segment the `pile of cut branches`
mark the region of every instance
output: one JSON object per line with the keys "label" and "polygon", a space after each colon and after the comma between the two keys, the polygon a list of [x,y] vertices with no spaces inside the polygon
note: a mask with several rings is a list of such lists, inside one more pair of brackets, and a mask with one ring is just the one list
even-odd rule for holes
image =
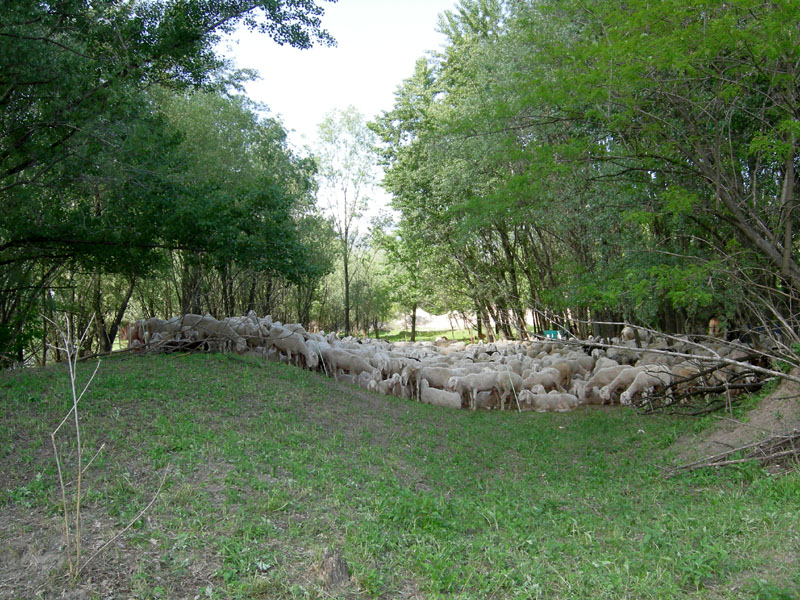
{"label": "pile of cut branches", "polygon": [[752,462],[757,462],[765,466],[770,465],[776,465],[788,467],[792,465],[800,466],[800,430],[795,429],[788,433],[773,435],[763,440],[736,448],[683,465],[677,467],[671,470],[669,474],[673,475],[681,471],[690,471],[703,468],[727,466]]}
{"label": "pile of cut branches", "polygon": [[721,365],[716,364],[707,367],[690,377],[677,378],[659,394],[643,397],[634,403],[634,408],[643,415],[659,412],[684,416],[700,416],[723,409],[731,409],[743,395],[757,392],[772,379],[755,370],[733,370]]}

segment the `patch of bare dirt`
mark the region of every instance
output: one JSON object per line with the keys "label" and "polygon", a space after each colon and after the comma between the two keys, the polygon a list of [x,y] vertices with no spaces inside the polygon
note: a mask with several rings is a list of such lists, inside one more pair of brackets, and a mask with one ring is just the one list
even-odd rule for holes
{"label": "patch of bare dirt", "polygon": [[[82,507],[82,564],[86,565],[77,580],[69,578],[64,543],[63,516],[20,506],[4,506],[0,513],[0,599],[45,599],[122,598],[137,597],[161,586],[175,599],[198,598],[198,591],[211,584],[220,565],[220,558],[206,546],[181,549],[173,540],[169,540],[173,547],[167,553],[162,546],[163,537],[172,538],[172,533],[157,519],[152,521],[147,514],[142,519],[145,523],[143,529],[162,539],[151,538],[143,544],[133,544],[129,533],[115,539],[87,564],[86,560],[123,529],[101,506]],[[182,576],[157,575],[148,571],[163,571],[164,560],[170,558],[187,563]],[[146,581],[137,584],[137,577],[150,576]]]}
{"label": "patch of bare dirt", "polygon": [[696,460],[746,446],[775,435],[787,434],[800,427],[800,384],[784,379],[773,392],[759,402],[755,408],[748,412],[745,420],[736,420],[723,413],[717,414],[718,424],[698,434],[681,437],[673,445],[673,449],[677,452],[678,462],[683,463]]}
{"label": "patch of bare dirt", "polygon": [[[135,559],[131,561],[132,553],[122,542],[113,544],[95,561],[88,565],[77,582],[72,581],[67,574],[66,555],[64,545],[63,516],[46,514],[42,509],[33,510],[15,506],[9,506],[0,511],[0,539],[4,540],[0,556],[0,598],[85,598],[93,594],[106,597],[131,590],[125,585],[136,567]],[[90,508],[81,512],[84,524],[82,540],[84,561],[106,540],[113,537],[113,521]]]}

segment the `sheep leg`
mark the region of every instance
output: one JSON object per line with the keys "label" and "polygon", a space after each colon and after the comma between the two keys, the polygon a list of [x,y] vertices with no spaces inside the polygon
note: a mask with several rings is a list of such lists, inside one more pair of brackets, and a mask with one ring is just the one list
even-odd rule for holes
{"label": "sheep leg", "polygon": [[507,397],[505,393],[500,387],[496,385],[493,390],[496,391],[500,404],[500,410],[503,411],[504,409],[504,405]]}
{"label": "sheep leg", "polygon": [[338,366],[335,361],[329,359],[329,366],[333,377],[338,383]]}

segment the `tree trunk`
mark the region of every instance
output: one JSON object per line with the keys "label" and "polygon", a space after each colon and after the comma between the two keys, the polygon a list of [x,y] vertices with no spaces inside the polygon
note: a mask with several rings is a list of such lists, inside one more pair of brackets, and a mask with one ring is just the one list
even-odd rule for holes
{"label": "tree trunk", "polygon": [[345,238],[343,253],[344,286],[344,296],[345,328],[345,336],[349,336],[351,333],[350,310],[350,286],[349,263],[349,249]]}
{"label": "tree trunk", "polygon": [[518,260],[516,251],[508,233],[504,228],[498,226],[498,230],[508,265],[508,269],[510,281],[511,291],[508,298],[509,302],[509,306],[514,315],[514,327],[517,331],[519,340],[523,340],[527,338],[522,307],[522,302],[520,296],[517,269]]}
{"label": "tree trunk", "polygon": [[233,284],[232,280],[231,267],[229,263],[224,263],[220,270],[222,294],[223,314],[226,317],[233,316],[234,312],[233,301]]}
{"label": "tree trunk", "polygon": [[795,139],[793,133],[790,137],[790,148],[785,162],[784,173],[784,180],[782,190],[782,204],[784,211],[784,240],[782,274],[785,276],[789,275],[792,262],[792,250],[793,244],[792,227],[794,203],[793,200],[793,190],[795,175],[794,162]]}
{"label": "tree trunk", "polygon": [[410,341],[415,343],[416,339],[416,328],[417,314],[416,314],[418,306],[416,302],[413,305],[411,319],[411,328]]}
{"label": "tree trunk", "polygon": [[268,315],[267,314],[271,315],[273,311],[273,296],[274,282],[271,277],[266,280],[265,290],[264,303],[262,307],[264,315]]}
{"label": "tree trunk", "polygon": [[742,210],[737,200],[722,187],[720,195],[722,202],[731,214],[733,224],[762,256],[768,260],[772,265],[779,268],[793,290],[800,291],[800,268],[795,261],[791,259],[791,252],[787,255],[782,243],[780,249],[774,245],[753,226],[747,216]]}
{"label": "tree trunk", "polygon": [[100,351],[107,353],[112,351],[114,341],[116,338],[119,327],[133,293],[135,284],[135,277],[131,276],[124,298],[109,327],[106,323],[102,301],[102,280],[100,274],[97,274],[95,281],[94,300],[95,324],[99,345]]}
{"label": "tree trunk", "polygon": [[106,337],[109,341],[108,345],[105,349],[106,352],[110,352],[113,346],[113,343],[116,337],[121,323],[123,319],[134,290],[136,280],[135,276],[131,276],[126,294],[122,303],[116,314],[111,326],[111,330]]}
{"label": "tree trunk", "polygon": [[498,321],[491,308],[488,304],[485,304],[483,308],[483,314],[484,320],[486,324],[486,338],[489,343],[496,342],[494,327],[491,325],[493,320],[496,327],[498,322]]}
{"label": "tree trunk", "polygon": [[256,287],[257,277],[253,272],[248,298],[246,312],[255,311],[255,303]]}
{"label": "tree trunk", "polygon": [[[181,310],[182,314],[192,313],[195,314],[203,314],[201,302],[200,286],[201,278],[200,267],[199,263],[200,259],[199,255],[192,257],[188,255],[184,256],[183,273],[181,284]],[[199,264],[192,264],[195,258]]]}
{"label": "tree trunk", "polygon": [[95,273],[93,284],[92,296],[93,300],[92,305],[94,312],[94,326],[95,334],[98,340],[98,348],[102,351],[108,352],[107,348],[111,345],[106,328],[104,311],[102,305],[102,292],[101,294],[102,279],[100,273]]}
{"label": "tree trunk", "polygon": [[[43,285],[42,292],[42,357],[40,365],[45,368],[47,361],[47,353],[48,347],[47,343],[48,325],[46,315],[47,311],[47,307],[49,303],[48,298],[48,288]],[[44,284],[44,275],[41,280]]]}

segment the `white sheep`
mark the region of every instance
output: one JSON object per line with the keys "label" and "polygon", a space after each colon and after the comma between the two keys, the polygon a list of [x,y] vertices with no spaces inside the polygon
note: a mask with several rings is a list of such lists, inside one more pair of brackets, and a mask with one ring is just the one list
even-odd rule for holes
{"label": "white sheep", "polygon": [[626,365],[617,365],[597,369],[593,375],[586,382],[584,386],[584,393],[581,398],[584,403],[595,404],[602,404],[603,400],[599,392],[600,389],[609,384],[625,369],[630,368]]}
{"label": "white sheep", "polygon": [[[271,335],[269,340],[272,345],[279,350],[287,354],[291,360],[298,366],[304,366],[308,369],[315,369],[319,363],[319,358],[317,353],[313,348],[309,348],[304,339],[299,333],[290,332],[283,330],[286,333],[282,336],[278,335]],[[301,358],[303,363],[301,365]]]}
{"label": "white sheep", "polygon": [[545,412],[549,411],[564,412],[571,410],[579,405],[579,400],[575,395],[553,391],[546,394],[536,393],[530,390],[524,390],[520,397],[521,402],[525,403],[527,407],[531,407],[538,412]]}
{"label": "white sheep", "polygon": [[496,390],[490,390],[488,391],[482,391],[477,393],[475,398],[476,408],[483,408],[490,410],[499,406],[500,402],[499,396]]}
{"label": "white sheep", "polygon": [[375,391],[385,395],[390,395],[401,396],[402,392],[400,389],[401,386],[400,381],[400,374],[394,372],[391,377],[382,381],[377,381],[375,387],[376,387]]}
{"label": "white sheep", "polygon": [[674,376],[669,366],[663,365],[655,364],[643,367],[643,370],[636,375],[633,381],[628,387],[620,396],[620,403],[623,405],[630,405],[634,398],[660,390],[672,384]]}
{"label": "white sheep", "polygon": [[574,351],[567,355],[569,360],[575,360],[580,365],[583,370],[582,374],[591,373],[595,367],[596,361],[595,356],[589,355],[582,351]]}
{"label": "white sheep", "polygon": [[592,372],[597,373],[601,369],[614,366],[619,366],[619,363],[615,360],[612,359],[605,356],[599,356],[595,361],[595,366]]}
{"label": "white sheep", "polygon": [[497,386],[500,398],[500,408],[503,409],[506,402],[518,402],[518,395],[525,385],[521,376],[508,370],[502,369],[498,373]]}
{"label": "white sheep", "polygon": [[413,390],[416,390],[417,384],[417,372],[422,366],[420,363],[415,361],[416,362],[408,362],[401,372],[401,381],[402,385],[408,387]]}
{"label": "white sheep", "polygon": [[575,377],[572,382],[572,385],[567,392],[577,397],[583,404],[586,400],[586,393],[585,391],[587,382],[585,380]]}
{"label": "white sheep", "polygon": [[416,378],[419,398],[419,387],[422,381],[427,381],[432,388],[445,389],[450,378],[463,373],[459,371],[444,367],[432,367],[424,366],[416,372]]}
{"label": "white sheep", "polygon": [[152,337],[153,334],[162,332],[165,329],[166,321],[162,319],[154,317],[152,317],[143,322],[144,333],[150,337]]}
{"label": "white sheep", "polygon": [[638,374],[643,371],[646,367],[628,367],[621,370],[614,380],[599,390],[599,395],[603,402],[607,401],[612,404],[615,398],[621,390],[625,389],[631,385]]}
{"label": "white sheep", "polygon": [[486,371],[478,373],[474,373],[453,377],[448,381],[447,390],[457,392],[462,399],[468,399],[469,406],[474,410],[477,408],[477,394],[482,391],[486,391],[497,390],[500,394],[500,389],[498,383],[498,373],[493,371]]}
{"label": "white sheep", "polygon": [[435,388],[429,386],[427,379],[421,380],[419,389],[421,402],[438,406],[449,408],[456,408],[460,409],[462,405],[461,395],[457,393]]}
{"label": "white sheep", "polygon": [[247,348],[247,344],[246,340],[235,332],[227,322],[219,321],[212,316],[207,314],[202,316],[191,314],[185,314],[181,319],[181,323],[183,327],[187,326],[198,332],[198,340],[207,340],[213,345],[217,345],[226,347],[230,344],[236,352],[244,352]]}
{"label": "white sheep", "polygon": [[523,387],[529,389],[536,385],[540,385],[544,386],[546,390],[554,390],[563,391],[564,389],[561,384],[562,380],[562,374],[558,369],[547,367],[537,372],[533,373],[523,381]]}
{"label": "white sheep", "polygon": [[576,408],[580,403],[577,396],[567,393],[563,393],[552,391],[545,396],[546,400],[540,400],[540,407],[547,406],[547,410],[559,412],[565,412]]}
{"label": "white sheep", "polygon": [[521,376],[526,365],[520,360],[514,358],[512,359],[506,360],[502,363],[509,367],[511,371]]}
{"label": "white sheep", "polygon": [[373,386],[377,383],[377,381],[373,373],[366,371],[361,371],[356,378],[357,384],[364,389],[373,390]]}
{"label": "white sheep", "polygon": [[245,339],[248,347],[253,348],[263,344],[265,338],[262,334],[262,331],[257,322],[255,323],[250,319],[246,317],[232,317],[224,320],[224,322],[228,323],[235,333]]}
{"label": "white sheep", "polygon": [[700,378],[701,368],[697,365],[689,361],[685,361],[672,366],[674,388],[676,388],[683,393],[690,393],[694,391],[699,387],[702,387],[703,383]]}
{"label": "white sheep", "polygon": [[633,365],[639,359],[640,351],[636,348],[635,341],[624,342],[624,345],[628,348],[606,348],[606,356],[616,361],[621,364]]}
{"label": "white sheep", "polygon": [[549,367],[556,369],[561,373],[561,386],[566,389],[570,386],[571,378],[577,373],[582,374],[586,374],[586,370],[575,360],[560,358],[550,361]]}
{"label": "white sheep", "polygon": [[367,372],[376,380],[380,380],[380,371],[365,361],[361,357],[346,351],[331,347],[322,349],[322,357],[328,368],[334,375],[337,378],[338,369],[341,368],[351,374],[356,376],[362,372]]}

